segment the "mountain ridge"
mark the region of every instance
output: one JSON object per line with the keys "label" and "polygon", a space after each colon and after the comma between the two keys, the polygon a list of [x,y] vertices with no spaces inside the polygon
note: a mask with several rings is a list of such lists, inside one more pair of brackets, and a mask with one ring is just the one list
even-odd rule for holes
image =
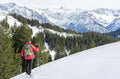
{"label": "mountain ridge", "polygon": [[[0,4],[0,12],[3,13],[8,14],[15,13],[23,16],[29,19],[35,19],[39,20],[40,23],[50,23],[54,25],[56,25],[63,28],[72,30],[78,32],[88,32],[92,31],[96,32],[105,33],[110,32],[114,30],[114,31],[118,29],[120,28],[120,25],[118,28],[118,25],[113,25],[115,26],[110,29],[109,30],[110,25],[114,20],[115,22],[115,19],[120,17],[120,10],[108,9],[101,8],[99,9],[90,10],[74,9],[70,9],[62,7],[61,8],[51,9],[50,8],[44,9],[38,9],[34,10],[26,7],[27,6],[18,6],[17,4],[13,3],[10,3],[6,4]],[[117,29],[116,28],[117,26]]]}

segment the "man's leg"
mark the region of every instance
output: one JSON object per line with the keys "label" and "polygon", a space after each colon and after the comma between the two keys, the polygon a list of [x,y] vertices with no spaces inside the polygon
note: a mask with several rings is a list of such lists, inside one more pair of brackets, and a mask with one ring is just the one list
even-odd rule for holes
{"label": "man's leg", "polygon": [[32,67],[33,60],[28,60],[28,73],[30,76]]}
{"label": "man's leg", "polygon": [[29,61],[27,60],[25,60],[25,70],[28,75],[28,67]]}

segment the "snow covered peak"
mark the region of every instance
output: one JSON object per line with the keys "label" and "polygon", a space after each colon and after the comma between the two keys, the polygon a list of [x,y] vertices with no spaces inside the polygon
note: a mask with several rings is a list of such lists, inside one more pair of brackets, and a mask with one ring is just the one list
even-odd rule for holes
{"label": "snow covered peak", "polygon": [[15,13],[23,16],[30,19],[36,19],[40,21],[38,22],[44,23],[45,22],[49,22],[46,16],[42,15],[41,15],[34,10],[31,9],[24,6],[19,6],[13,3],[9,3],[7,4],[1,4],[0,7],[0,12],[3,13],[8,14]]}
{"label": "snow covered peak", "polygon": [[61,13],[59,14],[63,13],[67,14],[65,13],[75,12],[75,9],[71,9],[63,7],[59,7],[61,8],[52,8],[40,9],[36,10],[40,12],[41,12],[41,11],[45,13],[46,12],[57,13]]}
{"label": "snow covered peak", "polygon": [[92,10],[93,11],[100,14],[112,14],[110,13],[114,10],[110,9],[104,8],[101,8]]}
{"label": "snow covered peak", "polygon": [[105,27],[111,23],[116,17],[114,16],[112,15],[114,14],[108,13],[103,14],[105,13],[98,13],[95,11],[96,12],[92,11],[90,12],[89,13],[93,15],[94,20],[96,20],[96,22],[97,22]]}
{"label": "snow covered peak", "polygon": [[111,16],[119,17],[120,15],[120,10],[114,9],[110,9],[101,8],[93,10],[95,12],[99,14],[103,14]]}
{"label": "snow covered peak", "polygon": [[115,18],[107,27],[108,29],[112,31],[117,31],[115,30],[120,29],[120,18]]}
{"label": "snow covered peak", "polygon": [[4,10],[8,10],[7,9],[15,7],[17,5],[14,3],[8,3],[6,4],[0,4],[0,8]]}

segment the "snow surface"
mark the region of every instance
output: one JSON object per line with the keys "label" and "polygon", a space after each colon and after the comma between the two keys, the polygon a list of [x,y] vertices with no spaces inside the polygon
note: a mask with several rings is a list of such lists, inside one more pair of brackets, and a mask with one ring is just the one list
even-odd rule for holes
{"label": "snow surface", "polygon": [[36,35],[37,33],[42,32],[43,32],[43,28],[40,26],[39,25],[40,28],[35,27],[37,26],[30,26],[30,25],[28,26],[32,29],[33,35],[32,33],[32,37]]}
{"label": "snow surface", "polygon": [[[115,42],[117,43],[113,43],[106,45],[94,48],[83,51],[76,54],[71,55],[57,60],[47,64],[43,65],[32,70],[32,77],[29,79],[120,79],[120,42]],[[22,74],[16,76],[10,79],[25,79],[26,73],[22,73]]]}
{"label": "snow surface", "polygon": [[17,20],[11,16],[4,14],[0,13],[0,21],[4,20],[7,16],[8,21],[7,19],[7,21],[11,27],[12,26],[16,23],[17,27],[18,26],[22,24]]}
{"label": "snow surface", "polygon": [[50,50],[49,46],[47,42],[45,42],[45,48],[47,52],[48,50],[52,58],[52,60],[54,60],[56,52],[54,50]]}
{"label": "snow surface", "polygon": [[62,36],[66,38],[66,37],[70,37],[74,36],[78,37],[76,36],[81,36],[82,38],[82,35],[77,34],[73,34],[64,32],[60,32],[50,29],[44,29],[47,30],[52,33],[55,34],[59,35],[61,38]]}
{"label": "snow surface", "polygon": [[108,14],[100,14],[93,12],[91,12],[94,16],[100,23],[101,24],[105,27],[113,21],[116,17],[112,15]]}

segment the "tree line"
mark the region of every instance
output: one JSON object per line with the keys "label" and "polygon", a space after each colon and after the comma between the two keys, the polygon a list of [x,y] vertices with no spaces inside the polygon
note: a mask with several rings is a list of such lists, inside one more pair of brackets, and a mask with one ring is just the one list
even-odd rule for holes
{"label": "tree line", "polygon": [[66,37],[62,36],[62,37],[56,34],[54,34],[48,31],[45,31],[45,36],[46,34],[45,39],[45,41],[48,43],[50,50],[55,50],[57,52],[55,56],[55,59],[58,59],[62,57],[67,56],[67,52],[69,52],[69,53],[68,55],[76,53],[87,49],[99,46],[110,43],[117,41],[117,40],[111,37],[107,36],[104,34],[93,32],[89,32],[81,34],[83,35],[75,36],[70,36]]}
{"label": "tree line", "polygon": [[120,34],[119,36],[120,32],[120,28],[115,31],[109,32],[110,33],[105,33],[105,34],[114,38],[120,40]]}

